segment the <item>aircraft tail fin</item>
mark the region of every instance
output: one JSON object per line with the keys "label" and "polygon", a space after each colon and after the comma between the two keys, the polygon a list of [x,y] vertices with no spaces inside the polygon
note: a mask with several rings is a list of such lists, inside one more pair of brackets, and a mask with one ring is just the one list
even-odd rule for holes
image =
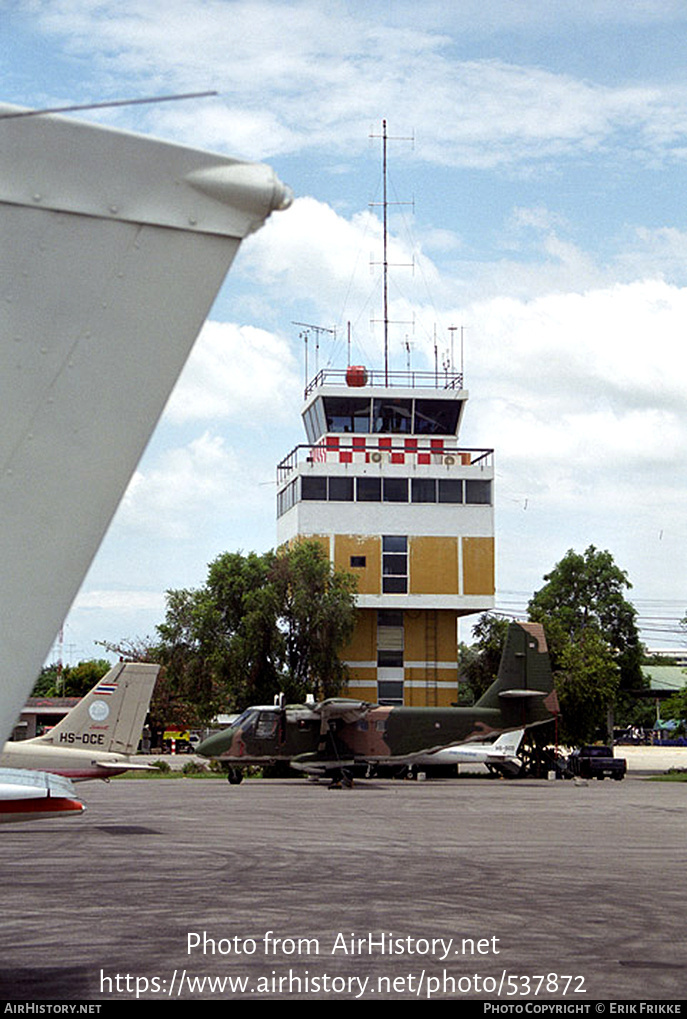
{"label": "aircraft tail fin", "polygon": [[521,728],[516,730],[502,733],[492,745],[492,750],[507,754],[509,753],[515,756],[522,740],[525,730]]}
{"label": "aircraft tail fin", "polygon": [[542,624],[515,622],[510,624],[500,664],[497,678],[477,703],[476,707],[497,708],[501,711],[505,725],[523,728],[552,720],[559,711],[544,630]]}
{"label": "aircraft tail fin", "polygon": [[68,714],[46,734],[29,742],[86,749],[91,748],[106,752],[129,754],[136,752],[159,670],[159,665],[147,663],[117,663]]}

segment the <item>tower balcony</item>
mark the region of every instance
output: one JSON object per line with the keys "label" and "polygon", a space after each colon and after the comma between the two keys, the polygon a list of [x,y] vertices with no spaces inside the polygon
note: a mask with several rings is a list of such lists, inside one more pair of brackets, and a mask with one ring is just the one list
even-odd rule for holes
{"label": "tower balcony", "polygon": [[299,444],[277,465],[277,485],[287,482],[291,474],[301,466],[310,465],[365,465],[373,471],[375,467],[381,470],[387,465],[422,467],[443,467],[450,473],[461,474],[460,468],[479,467],[482,472],[493,468],[493,449],[457,446],[452,438],[430,438],[398,436],[347,435],[343,436],[327,435],[315,444]]}

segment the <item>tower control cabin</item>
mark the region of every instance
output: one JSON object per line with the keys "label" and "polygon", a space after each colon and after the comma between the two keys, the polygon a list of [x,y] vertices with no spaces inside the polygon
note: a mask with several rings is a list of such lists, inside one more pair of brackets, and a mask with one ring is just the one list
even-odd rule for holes
{"label": "tower control cabin", "polygon": [[457,697],[457,618],[490,609],[494,603],[493,450],[460,447],[458,437],[468,394],[458,373],[404,372],[383,373],[379,378],[360,366],[344,370],[321,370],[307,387],[302,415],[308,442],[295,448],[278,466],[277,501],[279,545],[303,538],[321,540],[336,568],[352,571],[358,578],[358,618],[355,632],[344,656],[349,669],[349,695],[385,704],[415,706],[450,705]]}

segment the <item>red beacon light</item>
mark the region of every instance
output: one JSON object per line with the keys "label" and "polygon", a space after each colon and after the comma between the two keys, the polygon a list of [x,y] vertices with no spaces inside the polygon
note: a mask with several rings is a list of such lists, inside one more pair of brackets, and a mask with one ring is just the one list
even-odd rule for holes
{"label": "red beacon light", "polygon": [[368,381],[368,375],[366,367],[361,365],[350,365],[346,371],[346,384],[350,387],[364,387]]}

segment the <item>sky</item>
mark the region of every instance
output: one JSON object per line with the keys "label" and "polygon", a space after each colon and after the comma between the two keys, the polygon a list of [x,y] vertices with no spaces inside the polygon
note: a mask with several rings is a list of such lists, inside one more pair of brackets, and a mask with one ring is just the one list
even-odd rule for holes
{"label": "sky", "polygon": [[[216,89],[217,97],[80,114],[107,124],[270,164],[295,192],[295,202],[244,243],[64,626],[59,652],[66,663],[103,655],[103,642],[146,639],[164,619],[166,590],[202,585],[209,562],[226,550],[264,551],[275,545],[275,464],[304,438],[300,416],[305,367],[300,321],[324,327],[317,366],[346,366],[346,323],[351,322],[353,363],[381,366],[381,122],[388,123],[391,359],[393,367],[433,368],[435,335],[441,363],[450,349],[450,326],[463,331],[466,384],[470,395],[460,442],[496,450],[497,610],[523,617],[528,599],[568,549],[607,548],[630,579],[644,639],[653,648],[684,645],[677,622],[687,611],[687,358],[684,353],[687,318],[687,95],[687,9],[681,0],[565,0],[460,0],[455,4],[309,0],[0,0],[2,101],[38,108]],[[317,367],[310,342],[309,374]]]}

